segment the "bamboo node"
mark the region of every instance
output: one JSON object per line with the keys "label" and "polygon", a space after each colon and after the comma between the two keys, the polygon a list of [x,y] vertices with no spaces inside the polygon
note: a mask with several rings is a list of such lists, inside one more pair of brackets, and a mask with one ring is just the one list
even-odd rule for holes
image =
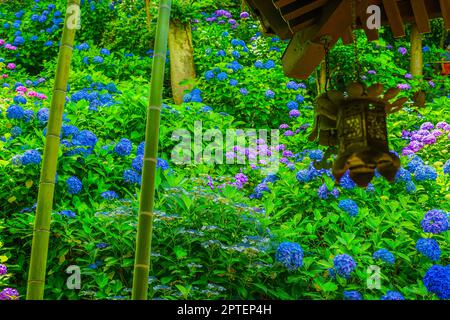
{"label": "bamboo node", "polygon": [[73,46],[71,46],[67,44],[61,44],[60,48],[61,47],[66,47],[71,50],[73,51]]}
{"label": "bamboo node", "polygon": [[28,283],[45,283],[45,281],[41,280],[36,280],[38,279],[34,280],[28,280]]}
{"label": "bamboo node", "polygon": [[45,232],[50,233],[50,230],[48,229],[35,229],[32,231],[37,232]]}
{"label": "bamboo node", "polygon": [[156,110],[161,111],[162,110],[161,106],[149,106],[148,108],[151,110]]}
{"label": "bamboo node", "polygon": [[166,57],[166,54],[165,53],[157,52],[159,53],[155,53],[154,52],[153,57],[157,57],[164,58]]}
{"label": "bamboo node", "polygon": [[139,213],[142,215],[146,215],[152,217],[153,217],[154,214],[152,213],[154,212],[142,211]]}
{"label": "bamboo node", "polygon": [[42,180],[41,179],[40,184],[55,184],[55,182],[54,181],[46,180]]}
{"label": "bamboo node", "polygon": [[157,163],[157,159],[155,158],[147,157],[149,158],[143,158],[143,161],[148,161],[152,162]]}
{"label": "bamboo node", "polygon": [[60,136],[58,135],[53,134],[49,133],[47,133],[46,138],[47,138],[51,137],[56,139],[59,140],[60,140]]}
{"label": "bamboo node", "polygon": [[149,269],[149,265],[139,264],[135,264],[135,268],[138,268]]}

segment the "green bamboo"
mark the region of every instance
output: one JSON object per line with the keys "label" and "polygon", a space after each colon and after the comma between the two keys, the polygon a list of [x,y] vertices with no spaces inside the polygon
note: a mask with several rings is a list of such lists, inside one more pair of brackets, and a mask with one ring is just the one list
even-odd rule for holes
{"label": "green bamboo", "polygon": [[155,42],[155,46],[150,87],[150,94],[146,125],[146,130],[143,163],[142,184],[140,198],[135,260],[133,281],[132,296],[132,300],[146,300],[148,292],[148,282],[152,234],[156,168],[158,149],[160,120],[160,116],[162,105],[162,96],[169,27],[171,4],[172,0],[160,0]]}
{"label": "green bamboo", "polygon": [[70,65],[72,57],[75,32],[75,24],[71,23],[78,17],[77,12],[79,12],[80,0],[68,0],[68,8],[65,19],[62,39],[60,47],[53,91],[51,101],[41,173],[33,235],[30,266],[29,272],[27,294],[26,298],[29,300],[42,300],[44,295],[45,280],[51,217],[54,192],[58,153],[60,141],[60,134],[62,123],[62,118],[66,96]]}

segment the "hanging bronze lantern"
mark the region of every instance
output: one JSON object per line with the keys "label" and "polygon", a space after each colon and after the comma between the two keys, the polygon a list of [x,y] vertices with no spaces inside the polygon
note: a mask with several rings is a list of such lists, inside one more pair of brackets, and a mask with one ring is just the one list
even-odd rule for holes
{"label": "hanging bronze lantern", "polygon": [[382,84],[375,84],[366,89],[362,83],[350,83],[345,93],[335,90],[329,91],[318,97],[315,110],[316,114],[313,131],[309,138],[313,142],[318,136],[320,145],[330,146],[339,145],[339,151],[333,165],[333,174],[338,184],[344,173],[348,170],[353,181],[362,187],[366,187],[372,179],[376,170],[389,181],[393,182],[400,165],[400,160],[397,155],[389,151],[386,118],[388,114],[401,109],[408,98],[401,98],[392,103],[391,102],[398,94],[400,90],[396,88],[391,88],[382,96],[384,91]]}

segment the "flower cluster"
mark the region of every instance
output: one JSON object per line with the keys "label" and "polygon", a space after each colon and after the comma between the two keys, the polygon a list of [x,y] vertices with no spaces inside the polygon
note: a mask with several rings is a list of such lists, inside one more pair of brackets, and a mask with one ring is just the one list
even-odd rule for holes
{"label": "flower cluster", "polygon": [[290,242],[282,242],[278,247],[276,253],[275,259],[279,262],[283,264],[289,271],[293,271],[301,267],[303,263],[303,251],[300,245],[296,243]]}
{"label": "flower cluster", "polygon": [[436,234],[446,231],[449,229],[449,220],[445,212],[441,210],[433,209],[426,213],[422,221],[421,220],[421,225],[424,232]]}
{"label": "flower cluster", "polygon": [[405,300],[405,299],[402,294],[396,291],[387,291],[386,294],[381,297],[381,300]]}
{"label": "flower cluster", "polygon": [[422,238],[417,241],[416,246],[417,251],[419,252],[428,258],[432,261],[439,261],[441,253],[441,251],[438,242],[434,239],[426,238]]}
{"label": "flower cluster", "polygon": [[381,260],[389,264],[394,264],[395,262],[395,258],[393,254],[388,250],[384,248],[380,249],[375,252],[374,251],[373,258],[375,260]]}
{"label": "flower cluster", "polygon": [[334,257],[333,261],[334,265],[334,269],[338,275],[339,275],[345,278],[350,278],[352,272],[356,269],[357,265],[353,258],[350,255],[346,254],[341,254]]}
{"label": "flower cluster", "polygon": [[450,265],[444,266],[437,265],[433,265],[433,266],[429,268],[424,277],[423,282],[428,291],[437,295],[441,299],[450,299]]}
{"label": "flower cluster", "polygon": [[351,217],[353,217],[357,215],[359,211],[359,208],[355,201],[354,201],[350,199],[341,199],[339,203],[338,207],[348,213]]}
{"label": "flower cluster", "polygon": [[70,194],[77,194],[81,192],[83,186],[81,181],[76,177],[74,176],[72,176],[68,178],[66,182],[67,186],[67,192]]}

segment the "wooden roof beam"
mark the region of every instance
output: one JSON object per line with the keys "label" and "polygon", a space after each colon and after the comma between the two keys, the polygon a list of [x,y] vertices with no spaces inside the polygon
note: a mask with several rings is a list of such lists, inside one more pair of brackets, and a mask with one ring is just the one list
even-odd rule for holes
{"label": "wooden roof beam", "polygon": [[431,31],[427,9],[425,4],[425,0],[410,0],[417,27],[420,33],[428,33]]}
{"label": "wooden roof beam", "polygon": [[279,12],[271,1],[246,0],[246,1],[250,8],[253,13],[259,16],[262,23],[266,32],[273,33],[277,34],[283,40],[291,38],[292,34],[285,20],[281,16]]}
{"label": "wooden roof beam", "polygon": [[280,9],[281,8],[293,3],[297,1],[295,0],[279,0],[274,2],[275,6]]}
{"label": "wooden roof beam", "polygon": [[323,6],[324,5],[329,1],[327,0],[314,0],[293,11],[288,13],[283,16],[287,20],[292,20],[305,14]]}
{"label": "wooden roof beam", "polygon": [[450,30],[450,1],[448,0],[440,0],[440,5],[444,22],[445,28],[448,30]]}
{"label": "wooden roof beam", "polygon": [[349,26],[344,32],[342,35],[342,39],[345,46],[346,45],[353,43],[353,31],[351,27]]}
{"label": "wooden roof beam", "polygon": [[[398,5],[397,0],[383,0],[383,5],[385,9],[385,11],[394,36],[396,38],[405,36],[405,31],[403,22],[401,14]],[[445,0],[443,1],[447,1],[449,0]]]}
{"label": "wooden roof beam", "polygon": [[290,77],[302,79],[307,79],[309,76],[325,57],[325,51],[320,39],[324,36],[330,36],[329,42],[330,48],[334,46],[337,41],[346,29],[351,26],[351,0],[330,1],[324,8],[322,15],[318,21],[312,26],[296,33],[287,48],[282,58],[285,74]]}
{"label": "wooden roof beam", "polygon": [[308,27],[313,25],[316,21],[314,18],[312,18],[296,25],[291,26],[291,29],[294,33],[304,29]]}
{"label": "wooden roof beam", "polygon": [[365,32],[366,36],[369,41],[374,41],[379,39],[379,33],[377,29],[369,29],[367,26],[367,19],[369,18],[370,14],[367,13],[367,9],[372,3],[367,0],[362,0],[358,9],[358,16],[360,24]]}

